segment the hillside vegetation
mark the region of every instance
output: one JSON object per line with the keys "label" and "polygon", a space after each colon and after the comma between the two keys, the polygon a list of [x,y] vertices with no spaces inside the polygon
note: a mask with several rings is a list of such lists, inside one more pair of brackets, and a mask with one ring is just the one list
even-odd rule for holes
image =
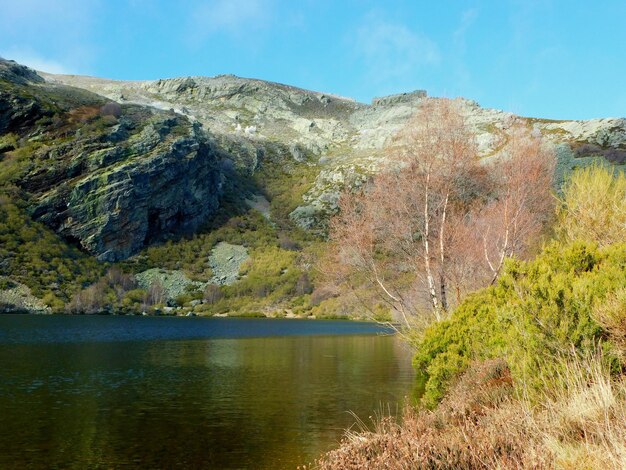
{"label": "hillside vegetation", "polygon": [[560,204],[555,236],[535,258],[529,261],[509,260],[497,284],[471,294],[443,320],[414,333],[415,367],[428,378],[419,409],[407,408],[402,424],[388,417],[374,423],[376,429],[349,434],[341,447],[322,458],[318,468],[579,468],[623,468],[626,464],[626,376],[626,226],[623,222],[626,211],[626,175],[598,166],[576,172],[566,187]]}
{"label": "hillside vegetation", "polygon": [[[313,236],[295,227],[288,216],[309,186],[311,169],[306,162],[282,160],[280,150],[269,147],[252,175],[244,152],[231,154],[228,147],[220,151],[206,133],[183,116],[138,105],[113,103],[93,93],[62,85],[45,83],[34,71],[2,59],[0,67],[0,261],[2,280],[1,311],[42,311],[84,313],[173,313],[262,315],[313,314],[309,299],[313,289],[310,257],[319,242]],[[235,285],[210,284],[212,250],[222,241],[243,247],[250,257],[234,274]],[[269,198],[265,215],[250,207],[248,200]],[[148,286],[140,281],[143,271],[157,270]],[[178,279],[176,289],[164,289],[168,279]],[[28,302],[15,302],[15,293],[23,293]]]}
{"label": "hillside vegetation", "polygon": [[[326,242],[330,217],[338,211],[342,193],[357,193],[399,161],[394,153],[400,130],[406,134],[415,113],[432,102],[422,90],[378,99],[369,104],[279,84],[231,76],[186,78],[140,82],[126,82],[84,77],[40,74],[14,62],[0,59],[0,268],[2,311],[109,313],[363,317],[391,320],[391,305],[366,288],[340,292],[339,285],[320,273],[319,260],[332,250]],[[499,201],[504,186],[497,184],[502,153],[515,142],[515,129],[522,127],[532,135],[540,135],[556,156],[556,184],[574,168],[586,165],[602,156],[617,165],[623,164],[626,145],[624,120],[561,121],[521,118],[505,112],[481,108],[472,101],[460,99],[456,102],[475,141],[475,152],[483,167],[464,180],[480,185],[464,195],[468,213],[489,224],[488,212],[471,211],[470,203]],[[477,287],[466,273],[447,271],[445,301],[454,307],[467,292]],[[220,245],[244,255],[220,261]],[[399,271],[397,283],[413,281]],[[515,252],[530,251],[533,247],[514,246]],[[494,256],[502,248],[491,242]],[[490,268],[481,267],[481,281]],[[502,212],[493,204],[491,214]],[[461,220],[458,210],[451,222]]]}

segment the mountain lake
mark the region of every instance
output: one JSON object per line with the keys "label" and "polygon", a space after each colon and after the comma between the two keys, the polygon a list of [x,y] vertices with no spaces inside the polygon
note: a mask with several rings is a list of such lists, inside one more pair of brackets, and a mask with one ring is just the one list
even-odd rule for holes
{"label": "mountain lake", "polygon": [[417,387],[409,350],[402,341],[380,325],[362,322],[313,320],[104,316],[62,316],[0,315],[0,468],[118,468],[295,469],[338,445],[347,427],[354,426],[357,416],[367,425],[379,414],[398,414]]}

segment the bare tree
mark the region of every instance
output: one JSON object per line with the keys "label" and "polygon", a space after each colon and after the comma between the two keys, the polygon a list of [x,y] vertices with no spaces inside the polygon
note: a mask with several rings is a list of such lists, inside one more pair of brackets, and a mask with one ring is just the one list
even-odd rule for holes
{"label": "bare tree", "polygon": [[166,293],[163,285],[157,278],[151,282],[146,295],[146,302],[147,306],[152,306],[157,305],[164,304],[166,299]]}
{"label": "bare tree", "polygon": [[75,294],[70,302],[66,305],[66,310],[71,313],[88,314],[100,313],[108,307],[108,303],[106,297],[106,283],[100,280]]}
{"label": "bare tree", "polygon": [[224,297],[224,295],[219,285],[209,284],[205,288],[203,294],[203,298],[207,304],[213,304],[217,302]]}
{"label": "bare tree", "polygon": [[450,292],[457,303],[468,290],[496,281],[506,257],[521,253],[530,239],[538,233],[553,202],[549,194],[553,160],[537,138],[520,129],[513,132],[501,159],[490,165],[483,164],[479,159],[472,130],[465,121],[459,101],[438,99],[426,101],[406,127],[397,135],[389,152],[393,164],[386,172],[374,177],[363,193],[345,193],[340,202],[340,213],[331,223],[330,237],[334,247],[330,271],[336,278],[352,286],[372,286],[380,292],[381,297],[409,323],[409,317],[422,307],[421,299],[426,300],[435,319],[439,321],[450,307]]}
{"label": "bare tree", "polygon": [[481,236],[485,261],[491,272],[490,284],[494,283],[500,272],[505,258],[524,253],[529,243],[536,239],[548,220],[554,213],[554,199],[551,192],[553,180],[555,160],[551,149],[545,146],[538,135],[533,136],[525,128],[518,126],[512,131],[503,156],[492,168],[497,186],[495,199],[479,210],[476,225]]}
{"label": "bare tree", "polygon": [[137,288],[136,280],[132,274],[125,273],[118,267],[114,266],[109,269],[104,277],[104,280],[114,291],[118,300],[121,301],[127,291]]}

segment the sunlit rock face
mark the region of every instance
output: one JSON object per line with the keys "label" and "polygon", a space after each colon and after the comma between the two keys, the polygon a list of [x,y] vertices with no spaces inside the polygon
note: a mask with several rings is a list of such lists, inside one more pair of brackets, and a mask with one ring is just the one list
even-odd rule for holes
{"label": "sunlit rock face", "polygon": [[[48,81],[70,84],[122,102],[130,102],[174,111],[201,123],[234,158],[253,172],[258,170],[264,156],[275,154],[286,161],[293,160],[316,167],[317,176],[299,206],[292,213],[292,219],[302,227],[313,230],[325,224],[330,214],[336,212],[340,192],[347,186],[359,185],[371,174],[378,171],[387,164],[386,148],[397,131],[402,128],[426,96],[423,90],[373,99],[371,104],[359,103],[350,99],[274,83],[228,75],[213,77],[193,77],[139,82],[117,81],[74,76],[44,75]],[[546,141],[560,148],[560,171],[565,172],[586,163],[589,156],[603,156],[614,163],[624,163],[626,156],[626,122],[622,119],[602,119],[586,121],[558,121],[519,117],[509,112],[482,108],[472,100],[460,100],[468,121],[474,129],[481,158],[495,158],[508,140],[512,125],[520,120],[546,137]]]}
{"label": "sunlit rock face", "polygon": [[[194,231],[217,210],[223,179],[220,162],[225,160],[250,177],[262,171],[268,160],[285,167],[307,167],[307,188],[290,211],[290,219],[304,229],[323,232],[330,215],[335,213],[342,190],[359,187],[372,175],[389,164],[388,149],[394,138],[427,96],[423,90],[374,99],[370,105],[350,99],[269,82],[232,76],[194,77],[149,81],[116,81],[89,77],[41,74],[6,60],[0,66],[0,80],[7,85],[0,92],[0,129],[44,144],[32,150],[35,162],[19,184],[29,193],[32,213],[67,238],[73,240],[105,261],[126,258],[146,245],[178,233]],[[559,121],[520,117],[504,111],[482,108],[473,101],[460,99],[462,109],[474,131],[481,159],[498,158],[514,126],[521,122],[557,148],[559,181],[573,168],[591,162],[590,156],[602,157],[618,165],[626,161],[626,120],[617,118],[582,121]],[[91,107],[97,110],[111,100],[120,104],[120,116],[85,117]],[[70,131],[57,129],[59,120],[69,122]]]}
{"label": "sunlit rock face", "polygon": [[[172,137],[167,126],[161,132],[156,142],[150,143],[143,141],[117,143],[116,149],[120,149],[124,152],[133,152],[125,145],[138,145],[142,151],[118,164],[104,167],[85,176],[78,181],[46,195],[35,208],[34,215],[67,237],[79,240],[82,246],[101,260],[116,261],[127,257],[153,242],[178,233],[192,233],[217,210],[221,184],[221,176],[218,164],[219,157],[215,149],[198,130],[190,128],[187,135]],[[175,120],[167,124],[176,124]]]}
{"label": "sunlit rock face", "polygon": [[[0,155],[16,163],[16,183],[24,197],[34,218],[45,223],[67,239],[74,241],[101,260],[114,261],[126,258],[150,243],[181,233],[191,233],[208,220],[218,207],[223,179],[220,162],[223,156],[201,126],[178,114],[135,105],[112,105],[100,96],[67,86],[46,83],[31,70],[9,61],[0,61],[0,122],[4,143]],[[19,150],[13,153],[19,141]]]}

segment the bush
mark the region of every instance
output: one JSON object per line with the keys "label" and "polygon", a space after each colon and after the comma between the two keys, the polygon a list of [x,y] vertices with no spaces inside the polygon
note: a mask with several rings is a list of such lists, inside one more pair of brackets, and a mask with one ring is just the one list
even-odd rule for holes
{"label": "bush", "polygon": [[562,200],[562,208],[559,215],[559,225],[557,231],[563,241],[572,241],[578,239],[592,241],[602,246],[626,240],[626,175],[622,172],[596,165],[575,172],[566,186]]}
{"label": "bush", "polygon": [[525,381],[536,391],[544,384],[545,377],[560,367],[556,358],[572,349],[580,353],[592,350],[610,337],[614,343],[606,345],[606,351],[614,351],[626,341],[624,286],[626,281],[626,177],[598,165],[575,172],[565,189],[556,230],[560,240],[552,243],[532,262],[510,261],[497,285],[474,293],[456,309],[448,320],[433,325],[416,341],[417,349],[413,364],[428,375],[424,402],[432,407],[441,399],[450,383],[472,360],[497,357],[506,358],[514,377]]}
{"label": "bush", "polygon": [[191,294],[182,294],[178,295],[175,299],[176,304],[179,306],[184,306],[193,300],[194,300]]}
{"label": "bush", "polygon": [[593,308],[626,284],[626,242],[602,248],[590,243],[576,242],[564,246],[554,242],[532,262],[510,261],[497,285],[477,292],[469,297],[453,313],[450,319],[431,325],[417,341],[417,352],[414,359],[414,366],[428,375],[423,403],[432,407],[442,398],[450,382],[474,360],[501,357],[507,361],[515,378],[523,379],[536,390],[542,386],[545,376],[556,363],[542,360],[557,357],[573,348],[581,352],[593,350],[604,337],[602,329],[592,318]]}
{"label": "bush", "polygon": [[134,289],[127,292],[126,293],[122,301],[122,307],[129,308],[136,311],[141,308],[145,301],[147,294],[145,290],[141,289]]}
{"label": "bush", "polygon": [[604,301],[595,306],[593,310],[593,319],[609,333],[611,339],[621,350],[626,352],[626,287],[606,296]]}
{"label": "bush", "polygon": [[299,251],[302,249],[300,245],[285,234],[280,234],[278,242],[279,242],[279,246],[281,249],[293,251]]}
{"label": "bush", "polygon": [[298,279],[296,283],[295,290],[295,295],[300,296],[304,295],[311,294],[313,290],[313,286],[311,282],[307,273],[302,273]]}
{"label": "bush", "polygon": [[225,296],[219,286],[212,284],[208,284],[205,289],[203,295],[205,302],[209,304],[213,304],[217,302]]}
{"label": "bush", "polygon": [[42,224],[34,221],[28,215],[25,209],[13,201],[11,191],[5,188],[0,190],[0,256],[3,271],[10,274],[13,279],[28,286],[36,297],[40,298],[53,290],[56,298],[61,301],[66,302],[86,285],[95,282],[103,273],[105,265],[98,263],[94,258],[67,244],[57,235]]}
{"label": "bush", "polygon": [[332,298],[338,296],[332,289],[325,287],[319,287],[314,289],[311,295],[310,304],[312,306],[317,306],[324,301]]}
{"label": "bush", "polygon": [[110,102],[103,105],[100,109],[100,116],[112,116],[116,118],[120,117],[122,113],[122,108],[118,103],[114,102]]}
{"label": "bush", "polygon": [[76,293],[68,304],[66,310],[71,313],[86,314],[91,314],[100,313],[107,310],[113,304],[115,299],[111,297],[112,292],[103,278],[101,280]]}
{"label": "bush", "polygon": [[65,306],[64,302],[51,292],[45,294],[42,299],[41,299],[43,303],[51,308],[53,312],[57,313],[58,312],[62,312]]}

